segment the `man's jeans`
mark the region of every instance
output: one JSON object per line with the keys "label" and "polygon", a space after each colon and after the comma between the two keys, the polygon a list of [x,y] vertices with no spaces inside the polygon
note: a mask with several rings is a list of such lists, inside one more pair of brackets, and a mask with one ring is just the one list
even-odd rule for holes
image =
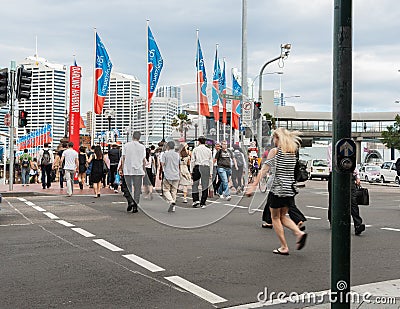
{"label": "man's jeans", "polygon": [[229,178],[231,174],[231,168],[229,168],[217,167],[218,176],[219,176],[221,180],[221,184],[219,188],[219,192],[218,192],[221,196],[221,194],[225,197],[229,196],[230,195],[229,186]]}
{"label": "man's jeans", "polygon": [[29,176],[30,168],[26,168],[22,167],[21,170],[21,180],[22,184],[29,184]]}
{"label": "man's jeans", "polygon": [[67,188],[67,193],[68,195],[72,195],[73,191],[73,187],[74,181],[75,170],[68,170],[64,169],[65,176]]}

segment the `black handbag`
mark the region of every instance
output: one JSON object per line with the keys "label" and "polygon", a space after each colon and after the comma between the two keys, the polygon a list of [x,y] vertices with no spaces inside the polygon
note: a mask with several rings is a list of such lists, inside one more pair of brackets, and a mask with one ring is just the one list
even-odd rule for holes
{"label": "black handbag", "polygon": [[356,189],[357,200],[357,204],[360,205],[369,205],[369,193],[367,188],[364,188],[360,186],[359,185]]}

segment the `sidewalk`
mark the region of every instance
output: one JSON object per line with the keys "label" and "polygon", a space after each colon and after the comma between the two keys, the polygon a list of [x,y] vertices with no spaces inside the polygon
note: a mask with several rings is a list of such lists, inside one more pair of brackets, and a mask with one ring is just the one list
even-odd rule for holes
{"label": "sidewalk", "polygon": [[[2,184],[0,186],[0,192],[3,197],[18,196],[34,196],[57,195],[67,195],[66,184],[64,184],[64,188],[61,190],[58,182],[53,182],[51,187],[47,189],[42,189],[42,184],[31,184],[27,186],[22,186],[22,184],[13,184],[13,190],[11,191],[9,190],[9,186],[7,183],[6,185]],[[94,195],[93,189],[85,185],[83,190],[80,190],[78,184],[74,184],[73,195]],[[114,191],[107,187],[101,189],[101,195],[115,195]]]}

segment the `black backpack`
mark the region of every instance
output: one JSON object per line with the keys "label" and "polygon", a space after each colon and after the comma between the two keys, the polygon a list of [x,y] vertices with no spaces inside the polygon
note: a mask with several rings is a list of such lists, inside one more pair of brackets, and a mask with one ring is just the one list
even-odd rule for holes
{"label": "black backpack", "polygon": [[294,173],[294,178],[296,182],[304,182],[309,179],[308,178],[307,165],[301,160],[299,160],[299,154],[297,151],[296,156],[296,163]]}
{"label": "black backpack", "polygon": [[234,157],[236,160],[237,166],[240,167],[244,166],[244,161],[242,153],[239,151],[234,151]]}
{"label": "black backpack", "polygon": [[41,161],[41,164],[47,166],[45,165],[49,165],[51,162],[50,154],[49,150],[45,150],[44,149],[43,154]]}
{"label": "black backpack", "polygon": [[24,169],[25,168],[29,167],[29,159],[26,157],[25,156],[22,160],[21,165]]}

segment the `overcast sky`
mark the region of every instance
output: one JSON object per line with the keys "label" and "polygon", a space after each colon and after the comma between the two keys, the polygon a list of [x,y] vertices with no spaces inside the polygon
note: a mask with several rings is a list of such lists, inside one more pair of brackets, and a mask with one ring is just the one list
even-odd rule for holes
{"label": "overcast sky", "polygon": [[[83,71],[82,112],[92,109],[92,100],[94,52],[94,27],[96,27],[113,63],[113,71],[134,75],[144,84],[146,80],[146,19],[150,20],[151,29],[164,59],[164,65],[158,85],[177,85],[184,84],[193,89],[195,80],[196,28],[199,32],[209,82],[211,83],[215,48],[215,44],[219,43],[219,55],[226,58],[227,72],[234,67],[241,68],[241,0],[216,1],[212,0],[193,1],[189,0],[155,0],[151,1],[127,0],[104,1],[100,0],[20,0],[8,1],[2,0],[1,8],[0,67],[9,67],[11,60],[20,61],[35,54],[35,36],[38,36],[38,54],[51,62],[72,65],[74,53]],[[301,96],[286,99],[288,105],[293,105],[299,110],[332,111],[332,92],[333,0],[248,0],[248,77],[255,78],[265,62],[280,55],[280,43],[292,43],[292,50],[282,69],[276,62],[268,66],[265,72],[284,71],[280,81],[285,96]],[[374,111],[400,111],[400,104],[393,103],[400,98],[400,8],[398,0],[354,0],[353,8],[353,112]],[[279,89],[279,75],[265,75],[263,89]],[[232,82],[229,76],[228,85]]]}

